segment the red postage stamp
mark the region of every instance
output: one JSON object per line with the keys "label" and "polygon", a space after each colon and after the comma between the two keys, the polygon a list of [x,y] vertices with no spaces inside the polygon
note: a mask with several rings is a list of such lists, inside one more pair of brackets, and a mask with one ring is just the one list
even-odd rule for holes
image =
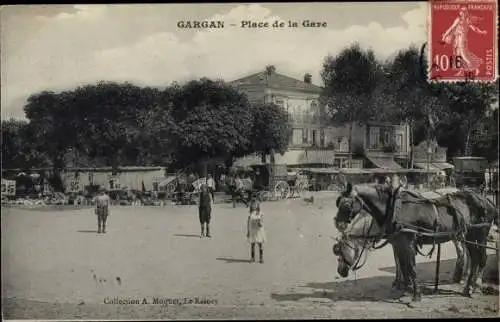
{"label": "red postage stamp", "polygon": [[429,57],[429,80],[442,81],[475,81],[490,82],[495,81],[498,75],[497,17],[498,0],[430,0]]}

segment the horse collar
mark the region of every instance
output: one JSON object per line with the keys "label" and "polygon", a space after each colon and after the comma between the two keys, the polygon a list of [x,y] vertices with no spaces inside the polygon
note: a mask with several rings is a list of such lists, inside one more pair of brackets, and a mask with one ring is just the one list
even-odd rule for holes
{"label": "horse collar", "polygon": [[399,197],[400,190],[401,186],[398,186],[390,195],[389,204],[386,208],[385,222],[384,222],[383,226],[385,227],[396,217],[400,210],[401,206],[401,201]]}

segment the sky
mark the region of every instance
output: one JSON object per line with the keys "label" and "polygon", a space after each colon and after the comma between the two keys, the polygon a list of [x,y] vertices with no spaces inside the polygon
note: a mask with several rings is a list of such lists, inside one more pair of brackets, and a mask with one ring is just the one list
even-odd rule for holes
{"label": "sky", "polygon": [[[129,82],[143,86],[165,87],[174,81],[181,82],[202,77],[219,78],[230,81],[263,70],[266,65],[275,64],[277,72],[301,79],[305,73],[311,73],[315,84],[321,85],[320,71],[324,56],[337,54],[345,47],[357,41],[364,48],[372,48],[380,61],[392,57],[400,50],[413,45],[421,45],[427,39],[427,2],[391,2],[367,3],[344,3],[180,4],[76,5],[48,5],[4,6],[0,8],[1,82],[1,118],[24,118],[23,107],[29,95],[44,90],[62,91],[84,84],[105,81]],[[305,20],[327,22],[327,28],[244,29],[239,27],[241,20],[267,22],[295,20],[300,24]],[[176,26],[179,20],[207,20],[224,20],[225,29],[181,29]],[[232,28],[231,23],[239,25]]]}

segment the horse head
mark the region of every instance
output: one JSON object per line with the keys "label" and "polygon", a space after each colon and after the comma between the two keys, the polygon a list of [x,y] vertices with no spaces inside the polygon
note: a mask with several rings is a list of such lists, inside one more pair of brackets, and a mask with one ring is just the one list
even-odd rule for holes
{"label": "horse head", "polygon": [[340,238],[336,241],[338,242],[333,245],[333,254],[338,257],[338,264],[337,271],[340,276],[344,278],[348,276],[349,270],[354,270],[358,268],[357,266],[361,259],[363,252],[363,246],[352,239],[347,238],[347,236],[345,235]]}
{"label": "horse head", "polygon": [[358,199],[351,183],[348,183],[344,192],[338,197],[336,201],[336,205],[338,209],[336,217],[334,219],[336,228],[343,233],[347,226],[352,220],[362,209],[362,204],[360,199]]}
{"label": "horse head", "polygon": [[345,228],[354,218],[358,214],[363,210],[372,215],[379,225],[382,226],[385,220],[388,205],[391,195],[391,188],[385,185],[375,184],[364,184],[353,187],[349,182],[345,191],[338,197],[336,202],[338,210],[335,222],[336,227],[339,231],[343,231]]}
{"label": "horse head", "polygon": [[359,265],[363,254],[367,255],[367,251],[371,249],[374,245],[377,242],[381,239],[383,230],[377,225],[373,217],[365,211],[361,211],[351,222],[342,233],[342,235],[333,246],[333,252],[338,258],[338,272],[342,277],[346,277],[350,269],[357,270],[364,264]]}

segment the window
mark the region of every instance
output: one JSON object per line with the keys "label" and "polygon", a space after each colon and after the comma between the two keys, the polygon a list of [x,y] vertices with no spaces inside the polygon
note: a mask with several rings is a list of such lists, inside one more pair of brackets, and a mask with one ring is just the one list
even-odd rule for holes
{"label": "window", "polygon": [[325,133],[324,129],[320,129],[320,146],[323,147],[325,146]]}
{"label": "window", "polygon": [[396,137],[396,145],[398,150],[400,151],[404,151],[405,149],[404,150],[403,138],[403,134],[398,134]]}
{"label": "window", "polygon": [[340,136],[336,138],[336,146],[338,151],[345,152],[349,152],[349,141],[347,137],[344,136]]}
{"label": "window", "polygon": [[71,181],[70,186],[70,191],[75,192],[81,191],[80,190],[80,182],[76,180],[72,180],[74,181]]}
{"label": "window", "polygon": [[294,130],[293,128],[292,143],[293,144],[300,144],[302,143],[303,133],[303,129],[299,129],[295,128]]}
{"label": "window", "polygon": [[369,148],[374,149],[379,148],[380,144],[380,129],[377,127],[370,127],[369,130]]}
{"label": "window", "polygon": [[318,139],[317,130],[312,130],[312,142],[313,146],[317,146],[318,144]]}
{"label": "window", "polygon": [[336,157],[334,160],[334,167],[337,168],[348,168],[348,159],[344,157]]}
{"label": "window", "polygon": [[303,144],[307,144],[309,141],[309,137],[308,132],[310,132],[306,129],[303,129],[302,132],[302,142]]}
{"label": "window", "polygon": [[285,107],[285,104],[283,99],[276,99],[275,102],[276,105],[283,107]]}

